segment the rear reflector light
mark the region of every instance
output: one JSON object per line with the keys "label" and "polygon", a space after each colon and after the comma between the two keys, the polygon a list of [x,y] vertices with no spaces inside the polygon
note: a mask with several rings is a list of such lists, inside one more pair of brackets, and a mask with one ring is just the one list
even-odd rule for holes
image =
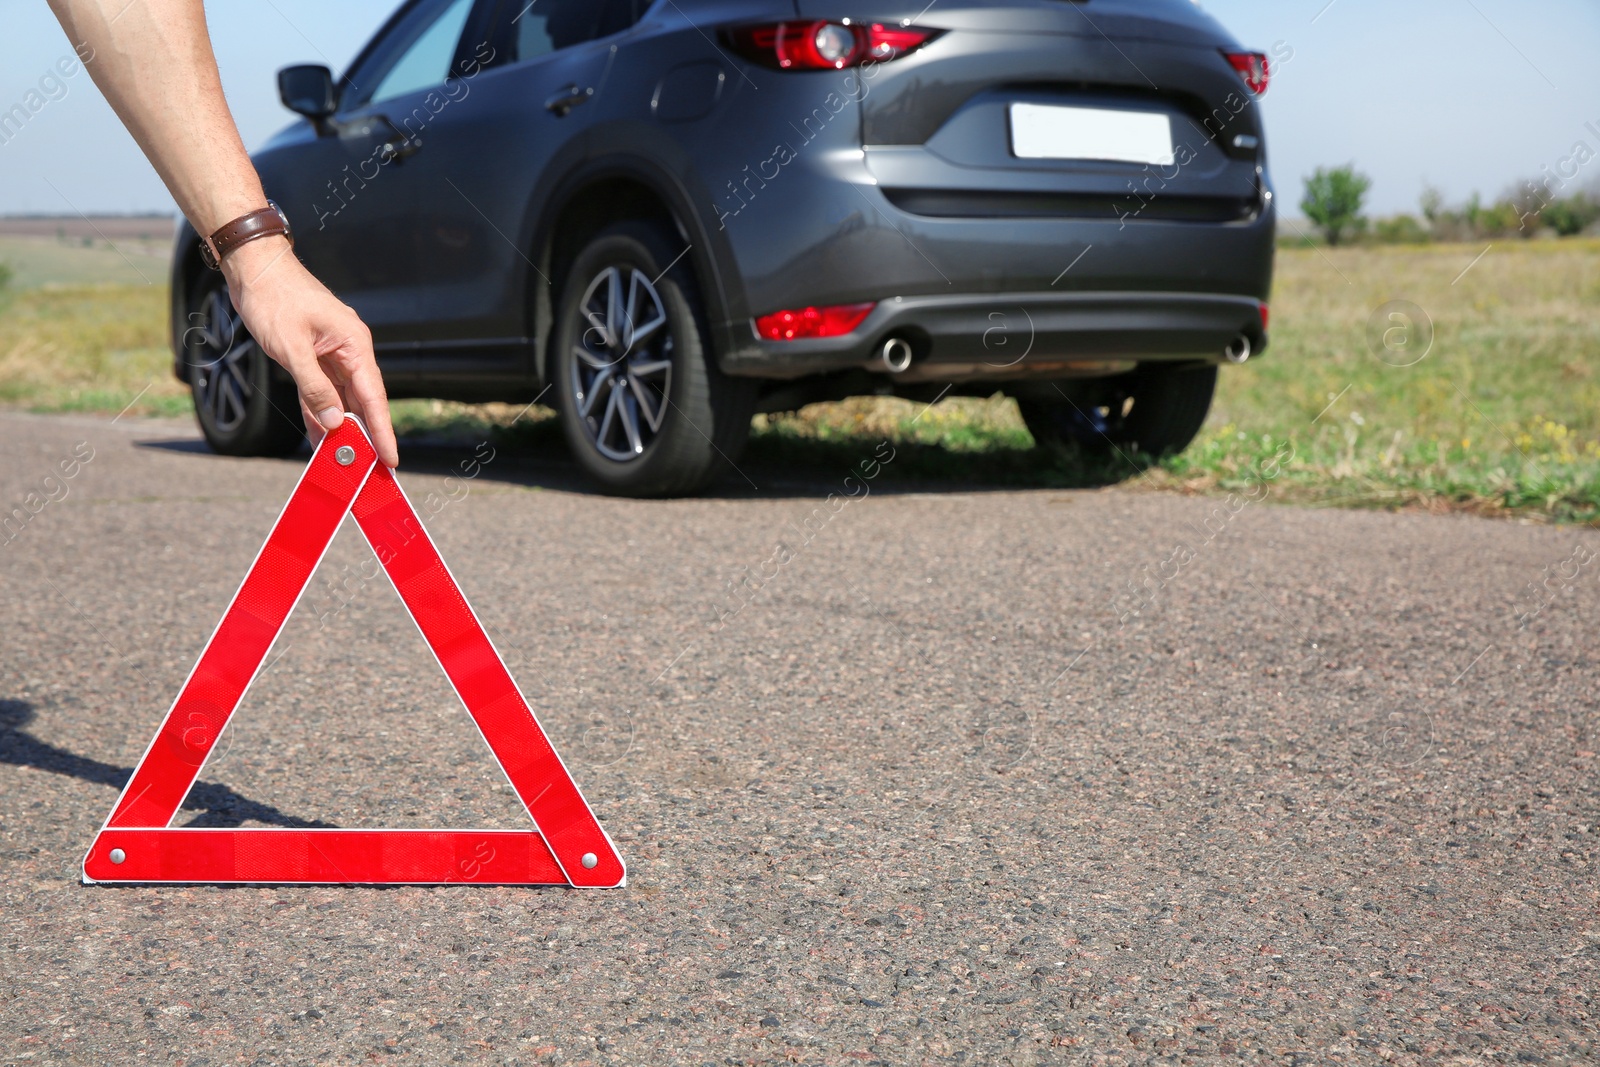
{"label": "rear reflector light", "polygon": [[1254,95],[1261,95],[1267,91],[1271,74],[1268,59],[1264,54],[1251,52],[1244,53],[1225,53],[1227,59],[1244,80],[1247,86]]}
{"label": "rear reflector light", "polygon": [[1260,303],[1260,309],[1262,328],[1263,332],[1267,331],[1269,327],[1269,306],[1265,303]]}
{"label": "rear reflector light", "polygon": [[761,339],[777,341],[841,336],[854,330],[875,307],[875,303],[863,303],[778,311],[755,319],[756,330]]}
{"label": "rear reflector light", "polygon": [[843,69],[864,63],[888,61],[909,53],[936,37],[942,31],[876,24],[858,24],[848,21],[790,20],[782,22],[733,28],[724,32],[725,38],[733,49],[747,58],[767,66],[785,70]]}

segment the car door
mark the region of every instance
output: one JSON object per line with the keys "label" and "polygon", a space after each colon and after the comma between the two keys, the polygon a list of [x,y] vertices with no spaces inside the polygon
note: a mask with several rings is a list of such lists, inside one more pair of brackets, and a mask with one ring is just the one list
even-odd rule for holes
{"label": "car door", "polygon": [[297,251],[307,267],[362,315],[381,346],[418,340],[417,324],[451,316],[437,294],[419,284],[428,250],[454,238],[429,211],[412,205],[425,165],[419,150],[446,129],[445,116],[471,99],[467,90],[474,67],[460,57],[473,22],[480,23],[495,0],[413,0],[388,24],[344,78],[338,113],[318,127],[315,138],[259,160],[264,182],[296,226]]}
{"label": "car door", "polygon": [[387,368],[422,373],[463,369],[474,354],[489,361],[526,359],[525,297],[532,256],[517,243],[530,193],[548,162],[577,139],[612,50],[596,40],[606,5],[584,0],[421,0],[397,18],[348,75],[340,109],[314,148],[315,162],[297,161],[298,175],[282,177],[300,188],[301,255],[309,266],[368,322]]}
{"label": "car door", "polygon": [[[597,105],[616,54],[617,38],[635,23],[640,0],[500,0],[485,30],[490,55],[470,85],[472,94],[459,115],[473,152],[451,157],[449,181],[438,183],[439,195],[447,198],[463,232],[475,225],[471,257],[476,269],[461,296],[470,303],[471,318],[462,322],[476,338],[526,338],[531,326],[527,309],[531,286],[545,282],[533,262],[535,250],[527,246],[534,192],[551,167],[574,167],[583,158],[585,135],[599,111]],[[430,144],[416,158],[431,152]]]}

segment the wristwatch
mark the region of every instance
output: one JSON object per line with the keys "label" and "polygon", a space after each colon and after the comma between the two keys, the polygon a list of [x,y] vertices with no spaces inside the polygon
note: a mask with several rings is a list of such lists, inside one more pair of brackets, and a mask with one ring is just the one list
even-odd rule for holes
{"label": "wristwatch", "polygon": [[203,237],[200,242],[201,257],[207,266],[214,270],[221,270],[221,260],[239,247],[251,241],[266,237],[281,235],[288,239],[292,249],[294,241],[292,230],[287,215],[270,199],[267,208],[256,210],[227,223],[208,237]]}

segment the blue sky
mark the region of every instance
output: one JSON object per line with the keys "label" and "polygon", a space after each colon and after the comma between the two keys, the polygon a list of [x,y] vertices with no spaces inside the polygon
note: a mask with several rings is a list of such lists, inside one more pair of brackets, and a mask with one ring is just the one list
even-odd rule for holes
{"label": "blue sky", "polygon": [[[1600,9],[1595,0],[1238,0],[1207,0],[1203,4],[1251,48],[1291,50],[1264,101],[1273,179],[1290,211],[1299,200],[1302,178],[1318,165],[1353,161],[1375,180],[1369,206],[1378,214],[1413,209],[1425,179],[1460,201],[1476,189],[1488,196],[1569,156],[1580,139],[1599,151],[1600,105]],[[171,210],[171,199],[85,75],[79,73],[8,143],[0,146],[0,213]],[[276,99],[274,72],[290,62],[321,61],[341,69],[399,0],[213,0],[209,7],[224,83],[247,144],[255,147],[289,120]],[[0,0],[6,32],[0,39],[0,112],[20,101],[70,48],[43,0]],[[1580,179],[1600,184],[1600,160]],[[923,20],[936,25],[937,2]]]}

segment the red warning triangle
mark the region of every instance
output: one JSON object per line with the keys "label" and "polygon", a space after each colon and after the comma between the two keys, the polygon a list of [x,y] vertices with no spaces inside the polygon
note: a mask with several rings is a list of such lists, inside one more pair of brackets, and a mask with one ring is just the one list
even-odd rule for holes
{"label": "red warning triangle", "polygon": [[[360,421],[350,416],[322,441],[274,528],[84,861],[85,883],[143,883],[552,884],[601,889],[625,885],[625,865],[531,711],[390,470],[380,463]],[[348,512],[356,521],[536,826],[526,831],[486,830],[204,829],[168,827],[221,732],[249,687]]]}

